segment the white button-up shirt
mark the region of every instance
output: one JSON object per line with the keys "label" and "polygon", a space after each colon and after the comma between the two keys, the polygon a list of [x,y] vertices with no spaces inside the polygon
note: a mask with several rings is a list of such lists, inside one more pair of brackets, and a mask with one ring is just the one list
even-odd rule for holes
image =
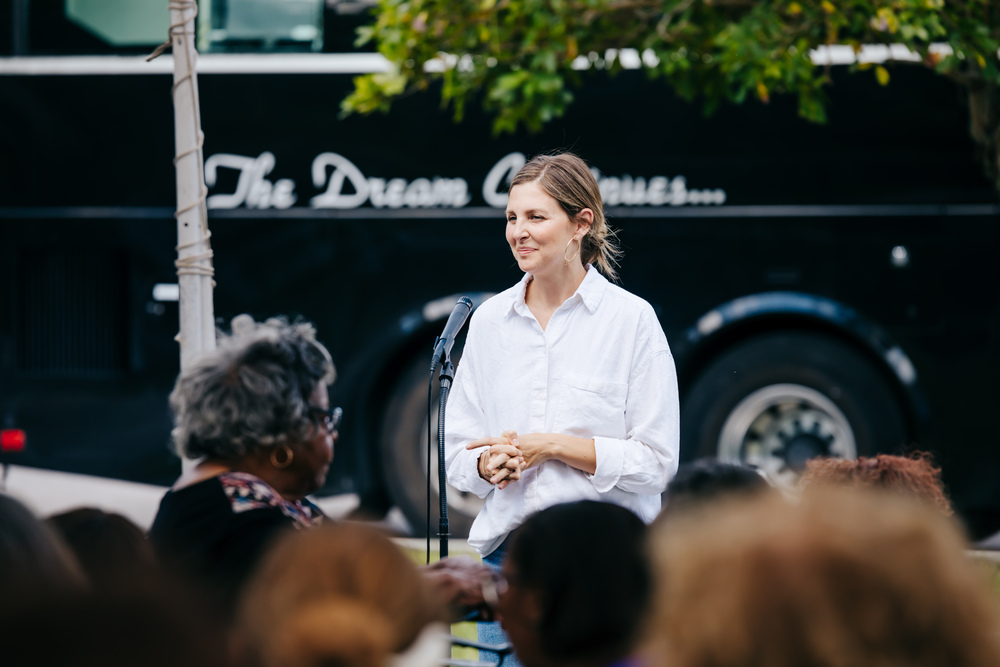
{"label": "white button-up shirt", "polygon": [[[447,409],[446,460],[449,482],[455,487],[487,499],[471,530],[469,543],[485,556],[495,549],[511,531],[536,512],[559,503],[588,499],[616,503],[634,512],[648,524],[660,509],[660,496],[678,466],[679,413],[676,372],[667,341],[650,304],[609,282],[591,265],[579,289],[554,312],[544,331],[525,303],[525,290],[530,277],[483,303],[473,315]],[[553,459],[523,472],[521,478],[500,491],[478,475],[478,459],[485,449],[465,450],[465,445],[475,439],[499,435],[506,430],[528,433],[561,433],[595,440],[596,471],[592,476]]]}

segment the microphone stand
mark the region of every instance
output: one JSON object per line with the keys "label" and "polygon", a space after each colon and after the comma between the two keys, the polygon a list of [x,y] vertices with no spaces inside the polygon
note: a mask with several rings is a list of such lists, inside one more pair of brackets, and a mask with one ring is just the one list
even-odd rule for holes
{"label": "microphone stand", "polygon": [[445,414],[448,395],[454,375],[454,367],[450,358],[450,352],[446,350],[441,365],[438,422],[438,465],[439,487],[439,558],[443,559],[448,556],[448,542],[450,535],[447,501],[447,486],[445,452]]}

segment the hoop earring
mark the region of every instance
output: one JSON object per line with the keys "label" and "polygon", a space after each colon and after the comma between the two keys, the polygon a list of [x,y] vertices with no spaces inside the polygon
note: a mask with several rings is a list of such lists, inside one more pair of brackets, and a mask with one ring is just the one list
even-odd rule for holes
{"label": "hoop earring", "polygon": [[270,456],[270,461],[273,467],[277,469],[285,469],[292,463],[294,456],[293,452],[289,446],[283,443],[281,447],[284,451],[286,455],[286,460],[279,462],[276,456],[278,449],[274,447],[271,451]]}
{"label": "hoop earring", "polygon": [[580,244],[577,249],[570,257],[566,258],[566,252],[569,248],[573,241],[578,239],[571,238],[566,247],[564,251],[564,260],[567,265],[578,255],[582,246],[582,240],[579,240]]}

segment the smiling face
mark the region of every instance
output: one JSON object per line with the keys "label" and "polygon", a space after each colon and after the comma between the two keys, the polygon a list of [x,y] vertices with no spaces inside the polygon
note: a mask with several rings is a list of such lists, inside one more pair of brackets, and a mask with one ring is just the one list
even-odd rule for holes
{"label": "smiling face", "polygon": [[[535,277],[556,275],[569,269],[564,257],[572,255],[589,228],[593,213],[588,209],[583,209],[573,221],[555,198],[548,194],[535,181],[516,185],[510,189],[507,212],[506,238],[521,270]],[[578,251],[570,264],[582,264]]]}

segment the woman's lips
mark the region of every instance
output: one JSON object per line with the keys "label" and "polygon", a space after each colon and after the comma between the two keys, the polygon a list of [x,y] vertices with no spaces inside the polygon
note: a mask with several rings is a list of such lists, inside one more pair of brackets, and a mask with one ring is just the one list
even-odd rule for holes
{"label": "woman's lips", "polygon": [[517,250],[518,254],[525,255],[535,251],[536,249],[528,247],[521,247],[517,248]]}

